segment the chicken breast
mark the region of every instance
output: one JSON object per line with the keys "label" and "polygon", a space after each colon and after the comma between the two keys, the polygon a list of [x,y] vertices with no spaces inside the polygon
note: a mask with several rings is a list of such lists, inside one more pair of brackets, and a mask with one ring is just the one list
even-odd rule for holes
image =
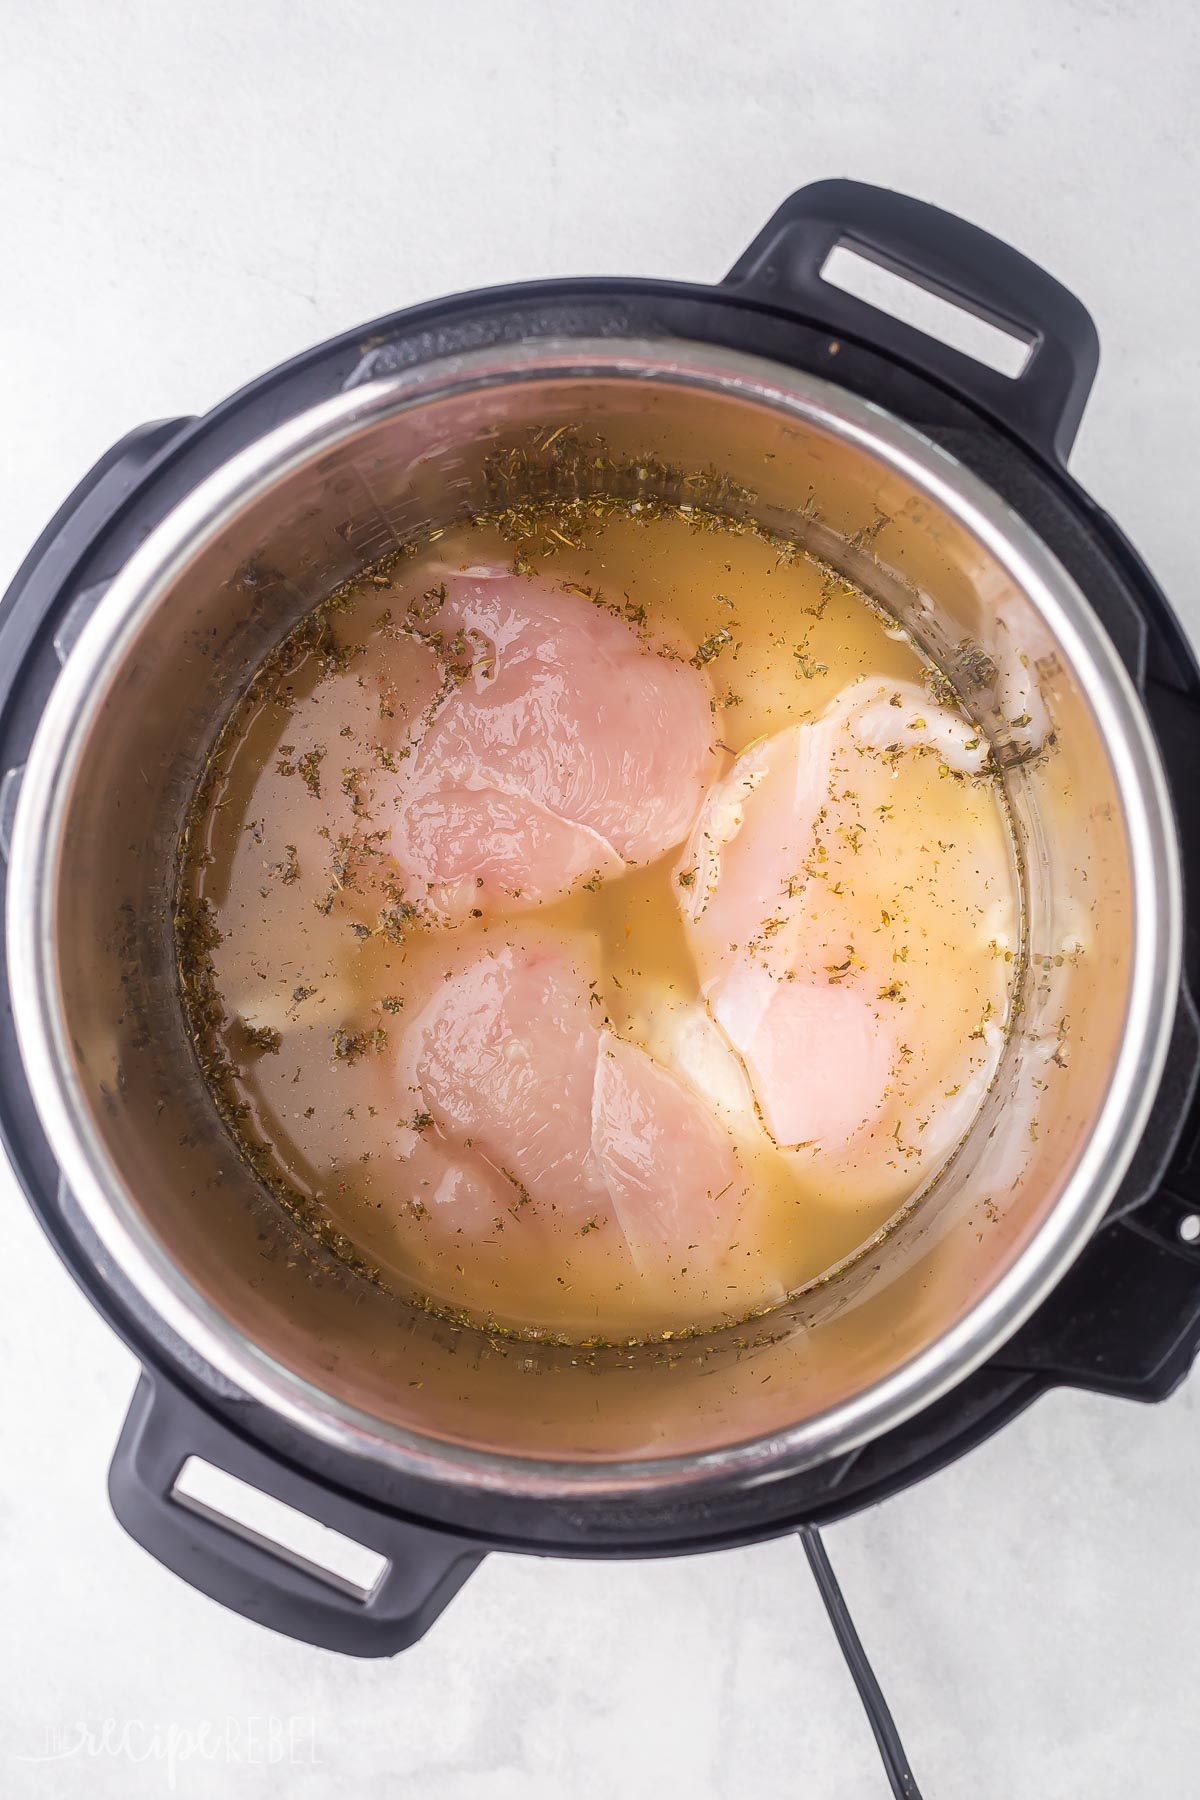
{"label": "chicken breast", "polygon": [[677,1272],[717,1265],[735,1241],[749,1188],[732,1140],[705,1101],[637,1045],[618,1038],[601,1023],[591,943],[582,938],[534,938],[469,955],[440,985],[406,1031],[398,1069],[401,1093],[434,1124],[442,1150],[483,1158],[508,1183],[507,1201],[523,1222],[551,1236],[604,1226],[620,1236],[638,1267]]}
{"label": "chicken breast", "polygon": [[325,668],[295,712],[272,770],[271,810],[291,815],[287,860],[263,859],[268,873],[298,901],[400,940],[411,925],[441,926],[528,909],[667,854],[686,838],[721,759],[715,745],[710,686],[705,675],[656,637],[579,593],[495,567],[447,575],[422,597],[403,601],[401,589],[371,631],[351,621],[339,628],[347,642],[325,656]]}
{"label": "chicken breast", "polygon": [[418,895],[435,914],[452,920],[494,904],[531,906],[558,896],[586,880],[654,860],[682,841],[695,820],[707,783],[717,767],[709,686],[704,676],[661,643],[582,595],[496,568],[452,575],[409,607],[401,633],[437,658],[444,679],[439,697],[420,719],[406,722],[392,804],[388,845],[409,898]]}
{"label": "chicken breast", "polygon": [[[744,1066],[762,1124],[780,1149],[838,1153],[878,1122],[886,1105],[920,1068],[902,974],[910,949],[896,938],[892,889],[912,897],[909,908],[923,904],[916,879],[929,865],[905,869],[889,851],[899,766],[921,752],[958,775],[982,772],[988,745],[964,716],[934,702],[915,684],[867,682],[849,687],[815,720],[792,726],[748,749],[711,790],[678,871],[680,903],[709,1013]],[[933,853],[951,856],[956,845],[942,840]]]}

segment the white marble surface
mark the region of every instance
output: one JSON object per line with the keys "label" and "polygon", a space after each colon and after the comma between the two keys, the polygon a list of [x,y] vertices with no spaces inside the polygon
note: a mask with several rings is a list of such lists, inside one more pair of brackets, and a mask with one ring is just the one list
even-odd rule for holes
{"label": "white marble surface", "polygon": [[[789,188],[830,173],[884,182],[964,212],[1042,260],[1089,301],[1101,330],[1105,364],[1076,451],[1076,469],[1138,542],[1194,628],[1196,443],[1200,417],[1197,15],[1180,0],[1001,0],[991,6],[861,0],[826,6],[678,0],[581,6],[392,0],[197,0],[186,8],[103,0],[0,0],[0,581],[95,455],[140,419],[206,408],[254,373],[328,334],[412,300],[519,277],[596,271],[716,279]],[[365,1666],[278,1640],[196,1596],[131,1545],[108,1515],[103,1474],[135,1375],[132,1362],[78,1295],[0,1170],[4,1257],[0,1330],[0,1792],[17,1797],[267,1796],[626,1800],[682,1792],[701,1800],[868,1800],[885,1792],[872,1744],[793,1540],[699,1559],[611,1566],[491,1558],[421,1647],[397,1662]],[[936,1481],[829,1532],[830,1549],[927,1794],[936,1800],[1200,1795],[1196,1546],[1200,1386],[1153,1410],[1060,1393]],[[201,1762],[177,1734],[229,1718],[243,1732],[243,1761]],[[129,1734],[50,1764],[31,1759],[108,1719]],[[299,1721],[290,1764],[270,1763],[269,1719]],[[147,1753],[174,1726],[177,1764]]]}

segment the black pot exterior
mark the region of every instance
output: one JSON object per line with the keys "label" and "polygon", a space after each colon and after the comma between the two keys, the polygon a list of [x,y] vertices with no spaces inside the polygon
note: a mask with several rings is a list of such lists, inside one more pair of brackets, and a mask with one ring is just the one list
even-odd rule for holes
{"label": "black pot exterior", "polygon": [[[166,420],[130,433],[84,479],[39,539],[0,608],[0,853],[5,853],[21,770],[45,699],[82,619],[147,532],[212,470],[279,422],[371,377],[471,349],[532,338],[682,338],[750,353],[833,380],[907,421],[984,479],[1049,545],[1096,609],[1144,700],[1173,790],[1187,891],[1200,871],[1200,669],[1164,597],[1122,533],[1068,475],[1064,462],[1096,370],[1097,342],[1087,311],[1044,272],[974,227],[912,200],[850,183],[824,182],[791,196],[718,288],[613,280],[533,284],[474,293],[412,309],[326,343],[261,378],[201,419]],[[145,1371],[110,1472],[110,1494],[121,1522],[159,1559],[221,1602],[303,1640],[362,1655],[390,1654],[418,1638],[488,1548],[585,1557],[672,1554],[740,1543],[839,1517],[899,1490],[974,1446],[1049,1387],[1064,1384],[1149,1400],[1163,1399],[1189,1370],[1200,1336],[1200,1249],[1180,1237],[1180,1222],[1200,1206],[1199,1028],[1191,996],[1200,992],[1200,921],[1187,920],[1184,979],[1168,1067],[1140,1146],[1104,1225],[1062,1284],[997,1356],[916,1418],[834,1461],[764,1486],[703,1495],[572,1502],[450,1489],[349,1459],[239,1393],[171,1333],[110,1264],[63,1185],[25,1083],[0,967],[0,1134],[37,1215],[80,1285],[141,1361]],[[388,1566],[369,1597],[342,1591],[310,1568],[171,1499],[174,1479],[195,1453],[382,1552]],[[1021,377],[1006,378],[828,285],[819,272],[834,244],[845,243],[1026,339],[1034,349]]]}

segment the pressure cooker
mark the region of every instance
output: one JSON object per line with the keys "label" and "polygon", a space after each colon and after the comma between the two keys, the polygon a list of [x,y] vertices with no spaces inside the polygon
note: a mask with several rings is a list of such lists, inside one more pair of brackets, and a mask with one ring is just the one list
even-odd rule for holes
{"label": "pressure cooker", "polygon": [[[957,1457],[1055,1384],[1157,1401],[1185,1375],[1200,1337],[1200,1173],[1197,1169],[1200,942],[1188,887],[1200,854],[1200,670],[1163,594],[1118,527],[1069,475],[1066,462],[1098,365],[1098,337],[1082,303],[1012,248],[934,207],[879,189],[830,180],[792,194],[718,285],[608,279],[535,282],[456,296],[396,313],[284,363],[205,415],[139,426],[92,468],[37,541],[0,610],[0,845],[7,863],[0,1046],[0,1131],[31,1205],[80,1286],[139,1359],[143,1372],[110,1469],[111,1504],[133,1538],[199,1590],[283,1633],[345,1652],[388,1655],[416,1641],[489,1550],[606,1558],[702,1551],[820,1524],[883,1498]],[[517,1341],[412,1307],[307,1239],[239,1156],[203,1080],[180,1005],[172,932],[181,823],[217,733],[265,655],[331,589],[402,543],[483,505],[494,452],[560,426],[592,432],[648,497],[678,469],[706,471],[734,512],[789,535],[868,592],[939,664],[991,741],[1018,843],[1023,904],[1019,1007],[992,1091],[931,1193],[846,1268],[750,1323],[647,1345]],[[175,1480],[196,1455],[379,1552],[386,1566],[370,1589],[355,1588],[180,1496]],[[1009,376],[832,284],[824,271],[841,245],[1001,328],[1025,348],[1021,372]]]}

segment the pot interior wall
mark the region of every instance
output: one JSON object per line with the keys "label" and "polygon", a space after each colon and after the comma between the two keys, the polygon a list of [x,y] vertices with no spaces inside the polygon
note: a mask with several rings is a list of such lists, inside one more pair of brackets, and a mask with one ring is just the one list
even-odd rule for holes
{"label": "pot interior wall", "polygon": [[[367,1414],[380,1439],[411,1433],[464,1446],[555,1460],[626,1459],[708,1450],[792,1427],[877,1383],[967,1315],[1052,1210],[1102,1103],[1125,1017],[1133,920],[1131,872],[1118,783],[1070,657],[1008,570],[931,495],[855,441],[743,387],[688,377],[677,352],[673,366],[602,374],[527,370],[371,410],[336,442],[277,474],[180,558],[136,623],[78,750],[56,887],[59,981],[78,1090],[128,1208],[229,1326],[337,1403]],[[991,738],[1001,761],[1024,862],[1025,956],[1021,1004],[996,1083],[971,1134],[926,1202],[847,1271],[753,1326],[669,1345],[589,1352],[496,1340],[439,1322],[366,1283],[307,1241],[239,1160],[199,1076],[177,999],[171,924],[175,849],[183,816],[216,731],[263,654],[334,584],[421,530],[488,503],[496,452],[520,450],[562,425],[601,434],[609,452],[595,481],[718,503],[794,533],[881,598],[940,661]]]}

